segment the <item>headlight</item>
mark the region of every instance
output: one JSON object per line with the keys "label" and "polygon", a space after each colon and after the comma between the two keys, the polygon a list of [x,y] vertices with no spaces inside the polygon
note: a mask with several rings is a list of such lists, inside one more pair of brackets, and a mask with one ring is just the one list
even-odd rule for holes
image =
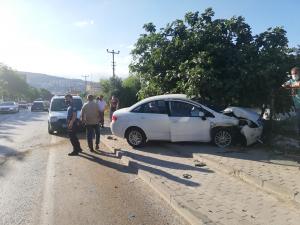
{"label": "headlight", "polygon": [[50,117],[50,122],[57,122],[58,120],[58,118],[56,117]]}

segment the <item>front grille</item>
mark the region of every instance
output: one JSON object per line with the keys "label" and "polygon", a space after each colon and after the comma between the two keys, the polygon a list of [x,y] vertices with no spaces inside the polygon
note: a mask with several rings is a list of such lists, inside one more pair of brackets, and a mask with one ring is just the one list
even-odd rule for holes
{"label": "front grille", "polygon": [[66,124],[66,119],[60,119],[59,118],[58,123],[65,124]]}

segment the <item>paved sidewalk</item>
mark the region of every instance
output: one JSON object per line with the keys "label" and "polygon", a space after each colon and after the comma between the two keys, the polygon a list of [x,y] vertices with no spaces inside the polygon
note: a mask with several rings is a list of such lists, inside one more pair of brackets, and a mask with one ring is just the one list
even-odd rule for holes
{"label": "paved sidewalk", "polygon": [[300,218],[300,210],[288,201],[281,201],[277,198],[228,174],[224,173],[210,165],[197,167],[198,161],[192,158],[187,157],[170,150],[169,144],[159,143],[151,143],[139,150],[132,149],[124,139],[117,138],[107,139],[108,135],[103,135],[100,140],[119,156],[120,156],[123,163],[136,169],[139,176],[155,190],[180,214],[191,224],[210,224],[237,225],[252,224],[293,225],[299,224]]}
{"label": "paved sidewalk", "polygon": [[[279,198],[288,199],[295,203],[300,207],[300,164],[294,161],[286,159],[281,156],[272,155],[268,152],[257,150],[253,150],[253,148],[247,148],[239,152],[238,151],[234,151],[218,149],[212,146],[199,147],[199,144],[182,144],[179,145],[184,145],[183,154],[188,154],[214,168],[236,177],[248,183],[255,185],[265,191],[273,193]],[[171,149],[178,150],[178,144],[171,144],[167,144]],[[237,149],[233,147],[232,149]]]}

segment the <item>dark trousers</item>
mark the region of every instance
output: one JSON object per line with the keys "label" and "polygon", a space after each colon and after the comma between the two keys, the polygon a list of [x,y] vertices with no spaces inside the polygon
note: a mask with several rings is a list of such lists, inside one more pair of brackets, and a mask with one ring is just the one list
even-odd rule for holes
{"label": "dark trousers", "polygon": [[73,151],[75,152],[79,152],[81,148],[80,145],[80,143],[77,136],[77,130],[75,127],[70,130],[68,130],[68,133],[70,141],[73,147]]}
{"label": "dark trousers", "polygon": [[104,124],[104,111],[100,111],[100,125],[103,126]]}
{"label": "dark trousers", "polygon": [[96,139],[96,145],[99,145],[100,141],[100,128],[98,124],[94,124],[96,125],[86,125],[86,136],[88,144],[88,146],[92,151],[93,147],[93,139],[95,133]]}

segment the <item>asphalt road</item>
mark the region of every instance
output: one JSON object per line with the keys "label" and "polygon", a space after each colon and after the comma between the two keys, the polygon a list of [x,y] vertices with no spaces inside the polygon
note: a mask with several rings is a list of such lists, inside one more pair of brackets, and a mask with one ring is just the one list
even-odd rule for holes
{"label": "asphalt road", "polygon": [[[109,152],[101,145],[101,151],[94,153],[86,151],[79,156],[71,157],[66,154],[72,150],[66,137],[47,134],[47,113],[39,112],[22,111],[16,114],[0,114],[0,224],[6,225],[23,224],[67,224],[77,225],[99,224],[103,225],[118,224],[122,225],[131,224],[145,225],[168,224],[177,225],[186,224],[180,216],[172,209],[155,193],[137,177],[134,171],[122,165],[117,157]],[[86,144],[83,136],[81,142],[85,150]]]}

